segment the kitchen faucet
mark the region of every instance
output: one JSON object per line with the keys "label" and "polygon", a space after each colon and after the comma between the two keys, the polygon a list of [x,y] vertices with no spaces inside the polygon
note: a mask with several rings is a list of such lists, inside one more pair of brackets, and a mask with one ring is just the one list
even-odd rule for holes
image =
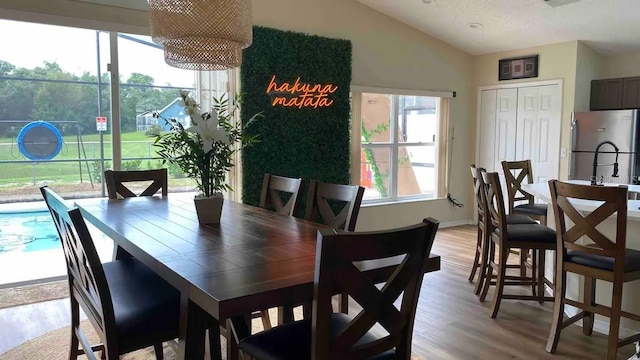
{"label": "kitchen faucet", "polygon": [[[613,165],[613,172],[612,177],[618,177],[618,161],[619,149],[613,142],[609,141],[603,141],[597,145],[594,156],[593,165],[592,170],[591,185],[597,185],[596,175],[596,171],[598,166],[609,165]],[[615,150],[616,157],[614,163],[610,164],[598,164],[597,161],[599,153],[600,147],[606,144],[611,145]]]}

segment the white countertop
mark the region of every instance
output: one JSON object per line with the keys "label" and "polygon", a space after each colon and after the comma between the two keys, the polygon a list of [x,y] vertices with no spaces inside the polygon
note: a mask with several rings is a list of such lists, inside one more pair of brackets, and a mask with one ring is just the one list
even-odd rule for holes
{"label": "white countertop", "polygon": [[[522,185],[522,189],[533,195],[538,199],[551,205],[551,199],[549,187],[549,183],[545,183],[525,184]],[[573,199],[571,202],[577,210],[591,212],[600,206],[603,203],[599,201],[581,200]],[[627,217],[629,220],[640,221],[640,200],[628,200],[628,208]],[[640,192],[640,185],[627,185],[629,192]],[[567,183],[589,185],[589,181],[577,180],[566,180]],[[617,186],[620,184],[606,183],[603,186]]]}

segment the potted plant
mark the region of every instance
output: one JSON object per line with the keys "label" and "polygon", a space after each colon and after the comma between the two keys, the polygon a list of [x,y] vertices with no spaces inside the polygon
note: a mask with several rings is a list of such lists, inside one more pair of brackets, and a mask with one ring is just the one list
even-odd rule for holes
{"label": "potted plant", "polygon": [[[180,105],[184,107],[186,114],[191,118],[191,126],[187,128],[176,119],[165,120],[171,126],[170,130],[157,136],[154,143],[159,149],[157,153],[162,159],[163,164],[168,163],[175,164],[184,172],[186,176],[195,180],[199,192],[194,199],[199,222],[204,224],[219,223],[223,201],[223,191],[233,190],[225,181],[228,172],[234,165],[233,154],[257,141],[257,135],[250,136],[244,133],[243,129],[262,114],[255,114],[244,126],[239,122],[234,122],[233,118],[241,103],[241,96],[236,94],[231,101],[226,95],[213,99],[213,105],[211,111],[201,113],[199,104],[191,97],[187,91],[180,91]],[[154,118],[162,117],[158,113],[154,113]]]}

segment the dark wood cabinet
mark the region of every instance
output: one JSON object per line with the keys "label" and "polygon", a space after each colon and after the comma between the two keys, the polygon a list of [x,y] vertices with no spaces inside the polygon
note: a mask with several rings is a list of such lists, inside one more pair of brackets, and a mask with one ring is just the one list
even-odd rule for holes
{"label": "dark wood cabinet", "polygon": [[622,103],[622,108],[626,109],[635,108],[640,108],[640,76],[636,77],[624,78],[623,82]]}
{"label": "dark wood cabinet", "polygon": [[592,80],[591,85],[590,110],[609,110],[622,109],[623,89],[623,78]]}

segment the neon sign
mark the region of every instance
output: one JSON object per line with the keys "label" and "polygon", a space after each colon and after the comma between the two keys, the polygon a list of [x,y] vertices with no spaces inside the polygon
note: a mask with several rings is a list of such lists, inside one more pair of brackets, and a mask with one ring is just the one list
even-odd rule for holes
{"label": "neon sign", "polygon": [[298,76],[293,84],[285,82],[278,84],[275,74],[273,75],[266,90],[266,94],[273,95],[272,106],[295,107],[299,108],[308,107],[316,108],[323,107],[328,107],[332,105],[334,100],[330,99],[329,94],[336,92],[339,87],[331,84],[316,84],[302,83]]}

